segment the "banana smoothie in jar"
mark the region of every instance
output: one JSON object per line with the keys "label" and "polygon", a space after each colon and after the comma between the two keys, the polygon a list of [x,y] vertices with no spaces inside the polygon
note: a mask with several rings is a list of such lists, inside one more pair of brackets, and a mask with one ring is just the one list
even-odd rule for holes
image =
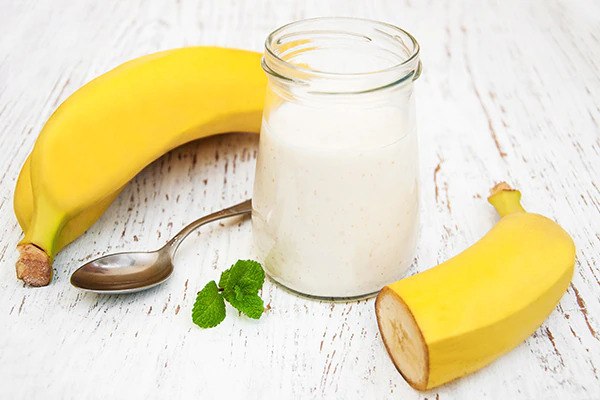
{"label": "banana smoothie in jar", "polygon": [[269,80],[261,131],[253,198],[253,235],[256,249],[268,275],[278,283],[298,293],[321,298],[360,298],[374,294],[386,284],[398,280],[413,261],[418,225],[418,154],[412,84],[420,74],[419,45],[409,33],[390,24],[353,18],[318,18],[291,23],[276,30],[266,40],[263,66]]}

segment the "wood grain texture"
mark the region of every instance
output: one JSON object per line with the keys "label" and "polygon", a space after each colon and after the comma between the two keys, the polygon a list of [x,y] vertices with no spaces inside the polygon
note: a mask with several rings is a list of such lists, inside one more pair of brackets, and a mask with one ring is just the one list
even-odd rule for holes
{"label": "wood grain texture", "polygon": [[[600,395],[600,3],[589,1],[418,2],[414,1],[190,1],[134,1],[0,0],[0,261],[0,399],[67,398],[202,398],[453,399],[599,399]],[[203,331],[192,325],[190,314],[196,291],[236,260],[251,256],[250,223],[238,220],[207,226],[185,242],[177,258],[175,275],[164,286],[132,296],[102,296],[78,291],[68,284],[69,273],[84,261],[110,251],[156,248],[192,218],[237,202],[251,195],[257,144],[255,135],[233,134],[199,141],[173,151],[144,170],[125,190],[99,222],[55,259],[55,283],[42,289],[26,288],[14,278],[15,246],[22,234],[12,211],[12,195],[17,174],[43,124],[55,108],[83,83],[125,60],[162,49],[195,44],[231,46],[261,51],[265,35],[280,25],[304,17],[346,15],[386,20],[412,31],[422,45],[423,75],[416,84],[420,145],[422,227],[417,259],[410,273],[428,268],[466,248],[490,228],[497,217],[485,200],[488,188],[497,180],[507,180],[523,190],[525,206],[555,219],[575,238],[578,259],[572,285],[550,317],[524,344],[479,372],[429,393],[418,393],[409,388],[389,361],[378,334],[371,300],[348,303],[326,303],[298,298],[267,282],[262,294],[271,309],[259,322],[230,316],[219,328]]]}

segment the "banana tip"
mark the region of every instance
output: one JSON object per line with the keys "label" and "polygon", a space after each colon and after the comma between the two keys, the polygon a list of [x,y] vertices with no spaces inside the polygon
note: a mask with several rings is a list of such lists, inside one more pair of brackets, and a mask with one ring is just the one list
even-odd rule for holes
{"label": "banana tip", "polygon": [[507,183],[503,181],[496,184],[491,188],[489,197],[493,196],[498,193],[505,191],[512,191],[516,190],[514,189]]}
{"label": "banana tip", "polygon": [[17,248],[20,254],[18,261],[17,259],[16,268],[17,278],[21,279],[27,284],[31,286],[45,286],[50,283],[52,276],[52,270],[50,258],[42,249],[32,244],[21,244],[17,246]]}

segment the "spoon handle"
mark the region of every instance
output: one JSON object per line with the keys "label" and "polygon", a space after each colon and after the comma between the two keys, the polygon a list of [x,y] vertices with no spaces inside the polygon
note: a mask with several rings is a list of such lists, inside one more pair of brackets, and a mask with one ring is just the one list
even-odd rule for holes
{"label": "spoon handle", "polygon": [[200,218],[186,226],[180,231],[165,245],[163,249],[168,248],[171,257],[173,257],[182,241],[192,232],[205,224],[225,218],[247,214],[252,211],[252,203],[251,198],[238,204],[210,214]]}

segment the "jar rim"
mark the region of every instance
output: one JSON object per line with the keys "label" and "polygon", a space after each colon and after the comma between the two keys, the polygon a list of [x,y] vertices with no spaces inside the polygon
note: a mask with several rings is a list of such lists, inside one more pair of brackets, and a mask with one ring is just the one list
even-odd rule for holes
{"label": "jar rim", "polygon": [[[370,19],[349,17],[318,17],[295,21],[284,25],[271,32],[265,40],[265,55],[262,62],[263,68],[268,74],[284,80],[293,81],[298,81],[290,77],[285,73],[281,73],[285,70],[290,71],[299,76],[314,76],[324,79],[340,79],[365,78],[370,76],[391,74],[401,70],[407,72],[400,79],[396,79],[391,85],[411,78],[415,80],[419,77],[421,70],[421,64],[419,60],[420,46],[415,37],[407,31],[399,27],[389,23]],[[408,39],[409,46],[405,46],[404,41],[400,41],[407,53],[400,62],[381,68],[366,71],[346,72],[326,71],[290,62],[281,57],[274,48],[282,38],[286,37],[285,33],[292,28],[325,22],[338,23],[360,23],[391,36],[382,29],[397,33],[393,38],[400,39],[400,35]],[[354,35],[372,41],[370,38],[358,33],[348,31],[343,33]],[[307,29],[305,33],[321,33],[326,32]],[[336,30],[326,31],[330,33]]]}

